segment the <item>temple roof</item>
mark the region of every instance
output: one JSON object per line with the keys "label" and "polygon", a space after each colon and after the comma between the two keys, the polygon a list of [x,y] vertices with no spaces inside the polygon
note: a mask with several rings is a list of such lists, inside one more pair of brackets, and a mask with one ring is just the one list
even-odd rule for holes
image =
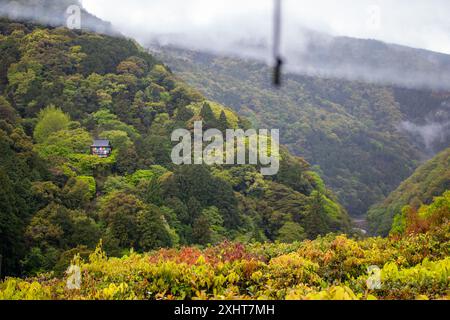
{"label": "temple roof", "polygon": [[111,145],[110,146],[110,141],[105,139],[100,139],[98,140],[94,140],[92,146],[93,147],[110,147]]}

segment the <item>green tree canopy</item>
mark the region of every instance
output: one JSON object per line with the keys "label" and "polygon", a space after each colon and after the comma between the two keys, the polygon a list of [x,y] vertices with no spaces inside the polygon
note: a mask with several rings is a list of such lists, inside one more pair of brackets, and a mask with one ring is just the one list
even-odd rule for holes
{"label": "green tree canopy", "polygon": [[65,114],[62,110],[53,106],[49,106],[41,111],[38,118],[39,120],[35,129],[34,133],[34,137],[38,143],[42,143],[52,134],[65,129],[69,127],[70,120],[69,116]]}

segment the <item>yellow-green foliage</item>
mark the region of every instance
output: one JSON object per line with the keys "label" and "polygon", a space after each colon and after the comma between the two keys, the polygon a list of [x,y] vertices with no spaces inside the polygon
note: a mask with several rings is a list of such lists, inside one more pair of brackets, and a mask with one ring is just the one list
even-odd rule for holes
{"label": "yellow-green foliage", "polygon": [[[108,258],[99,246],[87,262],[79,262],[82,276],[81,288],[77,290],[65,289],[66,278],[54,279],[48,276],[27,280],[9,279],[0,285],[0,299],[161,299],[165,300],[182,299],[275,299],[314,300],[318,299],[335,300],[374,299],[447,299],[449,294],[450,259],[448,255],[450,225],[446,224],[430,233],[391,239],[373,238],[355,240],[342,236],[329,236],[312,241],[290,244],[254,244],[245,246],[240,244],[226,243],[202,250],[196,248],[166,249],[146,254],[132,253],[122,258]],[[381,271],[381,289],[369,289],[366,284],[369,277],[368,270],[369,266],[378,266]]]}
{"label": "yellow-green foliage", "polygon": [[53,106],[51,106],[39,112],[39,121],[36,126],[34,136],[37,141],[41,143],[43,142],[51,136],[51,134],[56,133],[59,131],[67,129],[69,125],[70,120],[69,116],[65,114],[62,110],[57,108]]}
{"label": "yellow-green foliage", "polygon": [[89,194],[91,198],[94,198],[96,193],[96,182],[94,178],[90,176],[80,176],[75,179],[77,179],[85,183],[89,186]]}
{"label": "yellow-green foliage", "polygon": [[387,293],[388,297],[404,298],[405,299],[421,296],[422,292],[429,292],[429,295],[425,295],[427,298],[438,299],[449,293],[450,277],[450,257],[446,257],[445,259],[432,262],[426,259],[421,263],[411,268],[401,269],[393,262],[386,264],[382,270],[382,280],[385,288],[389,288]]}
{"label": "yellow-green foliage", "polygon": [[48,300],[51,298],[50,294],[51,290],[48,286],[44,287],[38,282],[35,281],[31,282],[22,281],[17,279],[7,279],[4,283],[0,285],[0,300]]}
{"label": "yellow-green foliage", "polygon": [[[407,234],[402,237],[351,239],[344,235],[330,235],[311,241],[298,242],[293,244],[259,243],[245,245],[227,242],[201,250],[197,248],[165,249],[144,254],[131,253],[121,258],[108,258],[102,249],[100,244],[86,262],[77,257],[73,262],[80,266],[82,276],[80,289],[70,290],[66,288],[67,277],[55,279],[48,275],[23,280],[8,279],[0,285],[0,299],[161,299],[165,300],[184,299],[277,299],[314,300],[318,299],[335,300],[376,299],[448,299],[450,280],[450,259],[448,255],[450,247],[450,223],[447,221],[423,234]],[[375,289],[367,285],[371,278],[368,269],[376,265],[380,271],[380,287]],[[441,209],[442,199],[438,198],[428,209],[428,216],[432,216]]]}

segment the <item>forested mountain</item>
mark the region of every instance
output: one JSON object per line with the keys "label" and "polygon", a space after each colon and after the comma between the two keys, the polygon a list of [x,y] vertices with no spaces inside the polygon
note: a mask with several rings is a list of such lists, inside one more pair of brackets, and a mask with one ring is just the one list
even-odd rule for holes
{"label": "forested mountain", "polygon": [[446,191],[450,190],[450,149],[446,149],[435,157],[419,167],[412,176],[406,180],[393,192],[389,195],[385,201],[375,206],[369,210],[368,215],[369,224],[371,232],[386,235],[391,231],[393,222],[395,220],[394,230],[397,228],[402,216],[404,207],[407,206],[414,210],[418,210],[424,204],[430,204],[434,198],[443,195]]}
{"label": "forested mountain", "polygon": [[[0,138],[0,253],[3,257],[2,274],[34,273],[48,270],[63,271],[76,253],[86,255],[102,239],[107,254],[119,256],[131,248],[138,251],[192,244],[204,245],[217,243],[227,239],[247,241],[295,241],[335,231],[348,231],[350,223],[346,212],[305,160],[291,155],[282,147],[280,172],[274,177],[263,177],[257,166],[175,166],[170,159],[172,130],[179,128],[192,129],[193,120],[203,120],[205,127],[232,128],[249,128],[249,122],[224,106],[208,100],[176,78],[169,69],[129,39],[2,19],[0,23]],[[95,138],[108,138],[114,147],[112,157],[102,158],[90,154],[90,146]]]}
{"label": "forested mountain", "polygon": [[[370,206],[382,200],[416,169],[419,164],[450,145],[450,92],[427,89],[409,89],[392,86],[384,86],[363,82],[294,74],[285,74],[280,90],[270,86],[272,70],[262,63],[169,47],[151,47],[166,63],[186,81],[210,98],[232,107],[240,114],[250,119],[254,126],[280,128],[282,142],[295,154],[303,156],[310,162],[337,194],[341,201],[352,215],[364,215]],[[405,60],[412,63],[407,65],[424,75],[428,69],[430,77],[440,68],[427,60],[440,61],[446,66],[448,56],[406,48],[399,51],[399,47],[376,43],[383,48],[375,54],[370,49],[372,43],[361,40],[340,39],[345,42],[334,41],[334,46],[339,46],[339,51],[330,51],[329,55],[342,57],[347,47],[349,56],[342,58],[346,61],[357,54],[357,64],[377,67],[377,63],[384,66],[392,53],[390,64],[398,63],[407,52],[413,56]],[[365,51],[369,60],[365,62],[360,61]],[[323,60],[337,61],[337,57]]]}

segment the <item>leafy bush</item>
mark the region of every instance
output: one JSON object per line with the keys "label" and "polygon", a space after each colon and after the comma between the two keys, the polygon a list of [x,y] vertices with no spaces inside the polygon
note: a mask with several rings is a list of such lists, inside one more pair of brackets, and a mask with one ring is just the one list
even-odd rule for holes
{"label": "leafy bush", "polygon": [[[90,256],[88,260],[77,260],[83,275],[80,291],[65,288],[65,277],[56,279],[43,275],[36,279],[9,279],[0,286],[0,299],[47,299],[51,297],[55,299],[160,299],[166,300],[181,299],[291,299],[297,300],[416,299],[448,299],[450,268],[450,259],[447,255],[450,224],[425,235],[426,240],[419,235],[388,239],[372,238],[356,241],[343,236],[329,236],[315,240],[290,244],[257,244],[247,245],[225,242],[216,246],[203,249],[188,247],[177,249],[163,249],[144,254],[131,253],[121,258],[107,258],[100,245]],[[371,275],[368,271],[368,267],[376,265],[380,268],[380,288],[367,287]],[[426,243],[438,243],[445,244],[438,249]]]}

